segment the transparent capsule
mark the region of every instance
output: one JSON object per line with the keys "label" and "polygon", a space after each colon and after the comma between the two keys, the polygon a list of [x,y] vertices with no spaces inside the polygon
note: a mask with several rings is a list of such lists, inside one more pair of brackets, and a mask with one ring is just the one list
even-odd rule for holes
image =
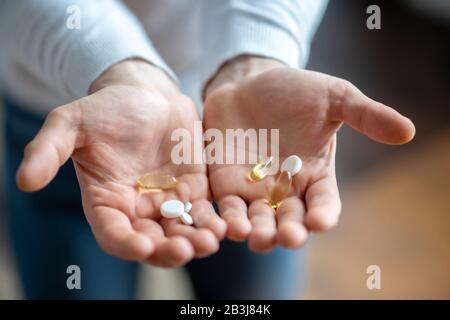
{"label": "transparent capsule", "polygon": [[256,164],[252,169],[249,175],[249,179],[254,182],[256,182],[262,180],[269,172],[271,168],[273,162],[272,161],[273,159],[274,158],[270,157]]}
{"label": "transparent capsule", "polygon": [[157,175],[147,174],[137,179],[137,184],[140,191],[141,192],[164,190],[175,188],[177,186],[178,182],[176,178],[170,175]]}
{"label": "transparent capsule", "polygon": [[269,200],[269,204],[273,209],[277,209],[281,204],[282,201],[288,196],[292,182],[292,177],[289,171],[282,171],[278,177],[273,188],[272,189],[270,193]]}

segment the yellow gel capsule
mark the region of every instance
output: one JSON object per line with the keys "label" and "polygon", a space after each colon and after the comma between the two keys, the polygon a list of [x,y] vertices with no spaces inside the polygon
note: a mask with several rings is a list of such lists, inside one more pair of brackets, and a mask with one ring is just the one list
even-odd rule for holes
{"label": "yellow gel capsule", "polygon": [[139,186],[140,191],[159,190],[165,190],[175,188],[178,182],[176,178],[172,176],[168,175],[154,175],[148,174],[141,177],[137,180],[138,188]]}
{"label": "yellow gel capsule", "polygon": [[271,168],[272,164],[272,157],[269,157],[267,160],[257,163],[252,169],[249,175],[249,179],[254,182],[256,182],[262,180],[269,172]]}
{"label": "yellow gel capsule", "polygon": [[282,200],[284,199],[288,196],[290,189],[292,181],[292,179],[291,174],[287,171],[282,171],[278,177],[273,188],[272,188],[269,199],[269,204],[273,209],[277,209],[281,204]]}

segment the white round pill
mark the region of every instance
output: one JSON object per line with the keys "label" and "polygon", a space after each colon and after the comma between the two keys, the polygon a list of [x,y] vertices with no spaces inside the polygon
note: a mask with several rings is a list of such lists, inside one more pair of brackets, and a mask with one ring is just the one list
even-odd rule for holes
{"label": "white round pill", "polygon": [[299,172],[301,170],[302,166],[302,162],[301,158],[295,155],[291,155],[285,159],[281,165],[280,171],[281,169],[282,173],[283,171],[287,171],[293,176]]}
{"label": "white round pill", "polygon": [[187,201],[184,205],[184,210],[187,214],[188,213],[191,211],[192,207],[192,203],[188,202]]}
{"label": "white round pill", "polygon": [[181,218],[182,222],[188,225],[192,225],[193,223],[193,218],[188,213],[184,212],[183,213],[180,218]]}
{"label": "white round pill", "polygon": [[176,218],[181,216],[184,212],[184,203],[178,200],[168,200],[164,202],[163,202],[160,207],[161,215],[166,218]]}

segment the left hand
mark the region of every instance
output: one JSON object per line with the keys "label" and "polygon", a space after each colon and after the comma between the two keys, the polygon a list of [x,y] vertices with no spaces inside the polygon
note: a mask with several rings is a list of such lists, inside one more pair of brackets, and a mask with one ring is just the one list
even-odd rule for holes
{"label": "left hand", "polygon": [[335,174],[336,133],[343,122],[375,141],[388,144],[402,144],[411,140],[416,132],[411,121],[392,109],[367,97],[348,81],[316,72],[291,69],[276,61],[262,58],[242,56],[225,65],[205,89],[204,129],[215,128],[223,132],[227,129],[280,129],[280,162],[289,155],[299,155],[303,161],[303,167],[300,173],[294,176],[290,196],[284,200],[275,213],[266,200],[277,176],[268,176],[260,182],[250,182],[247,177],[253,165],[209,164],[209,179],[214,198],[218,203],[221,215],[228,224],[227,237],[236,240],[248,240],[250,249],[259,252],[268,252],[278,243],[287,248],[299,247],[305,242],[309,231],[325,231],[337,225],[341,204]]}

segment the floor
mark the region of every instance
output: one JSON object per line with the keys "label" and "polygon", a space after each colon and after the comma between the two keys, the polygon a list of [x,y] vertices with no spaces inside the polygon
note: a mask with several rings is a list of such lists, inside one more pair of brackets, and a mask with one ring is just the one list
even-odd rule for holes
{"label": "floor", "polygon": [[[450,80],[448,76],[450,49],[450,25],[417,14],[406,6],[407,1],[379,1],[382,14],[382,30],[372,31],[365,28],[366,9],[370,1],[331,1],[325,18],[313,43],[309,68],[349,79],[370,96],[396,108],[414,121],[417,129],[416,139],[408,145],[400,147],[381,146],[344,127],[338,136],[337,168],[343,203],[342,217],[338,229],[326,234],[315,234],[308,243],[310,255],[306,291],[301,297],[309,299],[432,299],[450,299],[450,181]],[[189,298],[192,293],[184,273],[179,270],[165,271],[145,267],[142,273],[140,298]],[[19,298],[21,294],[7,250],[4,232],[0,232],[0,299]],[[381,290],[368,290],[366,286],[367,275],[366,270],[370,264],[381,267]],[[151,288],[147,285],[150,277],[160,284]]]}

